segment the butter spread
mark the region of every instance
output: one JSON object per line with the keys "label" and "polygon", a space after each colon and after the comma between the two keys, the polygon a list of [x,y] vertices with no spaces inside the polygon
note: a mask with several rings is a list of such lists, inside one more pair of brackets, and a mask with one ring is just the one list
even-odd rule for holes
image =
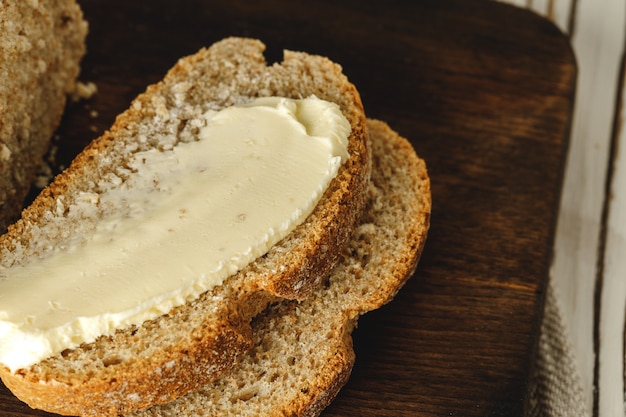
{"label": "butter spread", "polygon": [[196,122],[200,128],[197,140],[163,150],[153,149],[135,154],[128,166],[134,173],[126,182],[101,194],[82,196],[95,204],[114,204],[124,209],[99,221],[96,232],[85,242],[76,242],[50,256],[0,271],[0,362],[14,372],[62,351],[160,315],[199,296],[262,255],[289,233],[311,213],[341,165],[348,157],[347,147],[350,125],[335,104],[311,96],[300,100],[272,97],[259,98],[250,103],[207,112]]}

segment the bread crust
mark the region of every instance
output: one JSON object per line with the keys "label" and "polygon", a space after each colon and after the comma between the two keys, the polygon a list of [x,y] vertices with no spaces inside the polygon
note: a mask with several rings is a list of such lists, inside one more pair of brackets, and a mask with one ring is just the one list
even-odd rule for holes
{"label": "bread crust", "polygon": [[[78,204],[77,197],[81,192],[105,192],[99,180],[115,176],[124,179],[119,169],[131,153],[162,145],[166,140],[178,141],[193,133],[186,121],[198,112],[225,107],[260,96],[306,97],[312,94],[338,104],[352,127],[348,148],[350,155],[310,216],[267,254],[197,299],[141,326],[118,331],[14,373],[0,365],[0,376],[7,387],[30,406],[65,415],[114,416],[168,402],[210,382],[231,367],[238,357],[252,346],[250,320],[271,302],[284,298],[303,299],[310,295],[335,264],[364,209],[371,167],[371,153],[364,112],[358,92],[342,73],[340,66],[323,57],[287,51],[282,63],[267,66],[263,54],[264,46],[258,39],[228,38],[177,62],[161,82],[147,88],[115,122],[109,131],[89,145],[61,175],[24,211],[23,216],[0,240],[0,262],[5,266],[26,261],[31,257],[45,256],[50,242],[61,246],[68,238],[63,231],[69,227],[75,233],[88,233],[98,220],[71,209]],[[157,142],[151,142],[154,124],[164,136]],[[140,136],[149,137],[145,142],[137,141]],[[101,216],[108,208],[98,207]],[[175,112],[179,120],[171,120]]]}

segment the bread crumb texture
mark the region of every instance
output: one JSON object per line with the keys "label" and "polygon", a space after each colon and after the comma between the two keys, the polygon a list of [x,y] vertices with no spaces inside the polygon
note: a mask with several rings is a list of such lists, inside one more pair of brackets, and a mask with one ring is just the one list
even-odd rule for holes
{"label": "bread crumb texture", "polygon": [[80,69],[79,64],[85,52],[85,39],[87,32],[87,24],[83,19],[82,12],[74,0],[42,1],[28,0],[24,1],[1,1],[0,9],[0,231],[4,231],[9,223],[15,220],[21,211],[24,199],[35,177],[36,171],[48,146],[51,138],[60,121],[66,100],[66,95],[72,93]]}
{"label": "bread crumb texture", "polygon": [[342,259],[322,286],[308,299],[302,302],[284,301],[272,305],[253,321],[254,347],[224,376],[200,389],[170,403],[132,414],[136,417],[203,416],[317,416],[331,402],[348,379],[355,359],[351,335],[359,316],[390,301],[414,271],[424,246],[430,222],[431,201],[430,182],[424,161],[418,158],[410,144],[382,122],[370,119],[369,126],[373,141],[373,155],[374,163],[369,191],[369,200],[365,214],[344,250]]}

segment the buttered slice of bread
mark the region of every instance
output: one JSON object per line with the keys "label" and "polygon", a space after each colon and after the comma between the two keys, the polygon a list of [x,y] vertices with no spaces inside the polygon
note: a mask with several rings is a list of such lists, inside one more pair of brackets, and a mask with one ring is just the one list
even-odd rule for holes
{"label": "buttered slice of bread", "polygon": [[262,417],[277,416],[316,416],[331,402],[349,377],[355,357],[352,347],[351,335],[359,316],[390,301],[413,272],[420,257],[428,231],[431,206],[430,184],[424,161],[418,158],[410,144],[381,121],[370,120],[369,125],[373,143],[373,170],[366,213],[344,250],[342,259],[322,286],[305,302],[281,302],[271,306],[253,321],[254,347],[223,377],[171,403],[131,415],[135,417],[250,416]]}
{"label": "buttered slice of bread", "polygon": [[0,375],[6,386],[32,407],[67,415],[113,416],[171,401],[210,382],[232,366],[240,355],[253,345],[250,320],[269,303],[279,299],[303,299],[310,295],[336,263],[365,206],[371,166],[371,152],[365,117],[358,92],[343,74],[340,67],[326,58],[299,52],[285,52],[283,62],[268,66],[263,56],[264,44],[254,39],[228,38],[179,61],[158,84],[151,86],[132,103],[129,109],[118,117],[111,129],[85,149],[64,173],[58,176],[23,213],[23,217],[0,240],[0,265],[8,267],[46,256],[71,241],[92,234],[99,221],[110,212],[127,208],[98,205],[97,198],[83,198],[109,192],[132,175],[126,166],[132,155],[145,150],[176,147],[180,142],[195,140],[197,127],[192,121],[210,109],[217,110],[264,96],[299,98],[313,96],[337,104],[352,128],[347,141],[349,156],[307,219],[264,255],[213,289],[157,318],[67,350],[14,373],[0,363]]}

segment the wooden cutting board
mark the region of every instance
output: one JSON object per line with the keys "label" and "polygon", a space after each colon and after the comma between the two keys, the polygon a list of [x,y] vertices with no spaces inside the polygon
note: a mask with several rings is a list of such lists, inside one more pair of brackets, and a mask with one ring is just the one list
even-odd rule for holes
{"label": "wooden cutting board", "polygon": [[[158,81],[178,58],[229,35],[258,37],[268,45],[268,61],[280,60],[283,47],[326,55],[340,64],[361,93],[368,116],[385,120],[410,141],[429,166],[433,197],[432,227],[418,271],[391,304],[364,317],[354,335],[357,360],[351,379],[324,416],[523,416],[526,401],[527,385],[535,351],[549,265],[575,86],[576,66],[567,39],[545,20],[525,11],[495,2],[474,0],[398,1],[332,1],[270,0],[254,2],[193,0],[161,1],[81,0],[91,27],[81,80],[95,82],[100,92],[90,100],[70,105],[58,134],[57,164],[65,166],[90,139],[97,137],[147,84]],[[0,415],[17,417],[50,415],[21,405],[0,383]]]}

